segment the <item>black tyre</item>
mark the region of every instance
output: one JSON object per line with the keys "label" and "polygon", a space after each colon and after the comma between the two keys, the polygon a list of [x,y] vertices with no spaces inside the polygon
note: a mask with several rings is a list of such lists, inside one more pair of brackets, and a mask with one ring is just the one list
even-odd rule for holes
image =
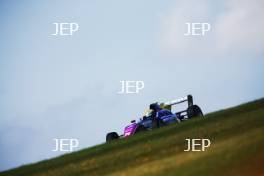
{"label": "black tyre", "polygon": [[198,117],[199,116],[203,117],[203,115],[202,111],[200,107],[196,105],[192,105],[191,107],[190,105],[187,109],[187,114],[188,118]]}
{"label": "black tyre", "polygon": [[109,142],[115,139],[118,139],[119,137],[119,135],[115,132],[111,132],[107,134],[106,137],[106,142]]}

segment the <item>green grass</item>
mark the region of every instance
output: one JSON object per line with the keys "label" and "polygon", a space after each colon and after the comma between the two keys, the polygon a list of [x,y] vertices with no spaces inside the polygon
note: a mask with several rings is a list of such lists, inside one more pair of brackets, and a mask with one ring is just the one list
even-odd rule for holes
{"label": "green grass", "polygon": [[[231,176],[240,175],[257,176],[264,175],[264,136],[264,98],[256,101],[245,104],[232,108],[208,114],[203,118],[196,118],[179,124],[175,124],[148,132],[136,135],[127,139],[118,140],[108,144],[103,144],[59,157],[34,164],[24,166],[4,172],[0,173],[1,176],[71,176],[86,175],[90,176],[103,175],[121,176],[156,175],[187,176],[192,175],[199,176],[212,175],[216,176],[220,175]],[[185,138],[209,138],[212,143],[210,148],[203,152],[184,152],[187,146]]]}

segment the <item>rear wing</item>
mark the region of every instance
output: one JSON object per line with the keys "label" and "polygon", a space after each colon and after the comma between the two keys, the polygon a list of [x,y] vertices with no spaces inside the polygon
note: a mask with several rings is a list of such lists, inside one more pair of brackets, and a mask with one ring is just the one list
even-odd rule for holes
{"label": "rear wing", "polygon": [[171,106],[174,105],[182,103],[187,101],[188,105],[188,107],[192,106],[193,104],[193,99],[192,95],[188,95],[186,96],[181,98],[166,102],[160,104],[161,107],[167,109],[171,110]]}
{"label": "rear wing", "polygon": [[188,107],[193,105],[193,100],[192,95],[187,95],[187,96],[174,100],[163,103],[165,106],[168,105],[172,105],[179,104],[183,102],[187,102],[186,101],[188,102]]}

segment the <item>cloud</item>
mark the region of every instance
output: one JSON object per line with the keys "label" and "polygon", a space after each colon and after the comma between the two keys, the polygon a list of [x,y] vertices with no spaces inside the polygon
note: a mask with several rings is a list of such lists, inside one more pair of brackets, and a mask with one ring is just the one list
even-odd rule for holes
{"label": "cloud", "polygon": [[263,34],[264,28],[264,2],[257,0],[239,0],[241,1],[235,0],[226,3],[227,8],[227,12],[219,17],[215,24],[215,28],[216,32],[214,37],[216,38],[217,44],[219,51],[226,51],[235,50],[257,52],[263,52],[264,48],[264,32]]}
{"label": "cloud", "polygon": [[[190,54],[214,54],[241,53],[263,53],[264,45],[264,10],[263,12],[264,2],[256,0],[251,1],[247,0],[237,1],[239,0],[225,1],[222,2],[223,9],[212,14],[212,9],[218,9],[208,1],[204,0],[197,3],[193,0],[181,1],[175,4],[168,13],[161,18],[162,29],[161,36],[161,47],[163,52],[168,54],[188,56]],[[186,24],[184,24],[189,22],[210,23],[211,25],[211,31],[204,36],[187,36],[183,35],[187,29]]]}

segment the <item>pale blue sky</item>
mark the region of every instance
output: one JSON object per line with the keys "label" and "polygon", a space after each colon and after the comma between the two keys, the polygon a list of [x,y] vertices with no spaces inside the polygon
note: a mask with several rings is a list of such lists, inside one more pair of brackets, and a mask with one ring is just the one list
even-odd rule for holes
{"label": "pale blue sky", "polygon": [[[78,138],[80,143],[80,149],[104,142],[106,133],[114,130],[121,133],[124,126],[132,119],[136,119],[141,116],[148,104],[154,101],[165,101],[180,97],[190,93],[194,95],[194,101],[201,106],[206,113],[260,98],[264,96],[263,68],[264,64],[264,37],[263,2],[255,0],[210,1],[206,0],[198,1],[193,0],[185,1],[155,1],[151,0],[139,1],[117,1],[28,1],[1,1],[0,8],[0,52],[0,154],[1,158],[0,171],[21,165],[60,155],[51,151],[53,147],[53,138]],[[183,36],[184,22],[210,22],[213,29],[204,37],[189,37]],[[121,80],[141,80],[145,82],[145,87],[138,95],[118,95]],[[78,32],[72,36],[63,37],[49,35],[54,32],[54,22],[73,22],[78,23],[80,27]]]}

